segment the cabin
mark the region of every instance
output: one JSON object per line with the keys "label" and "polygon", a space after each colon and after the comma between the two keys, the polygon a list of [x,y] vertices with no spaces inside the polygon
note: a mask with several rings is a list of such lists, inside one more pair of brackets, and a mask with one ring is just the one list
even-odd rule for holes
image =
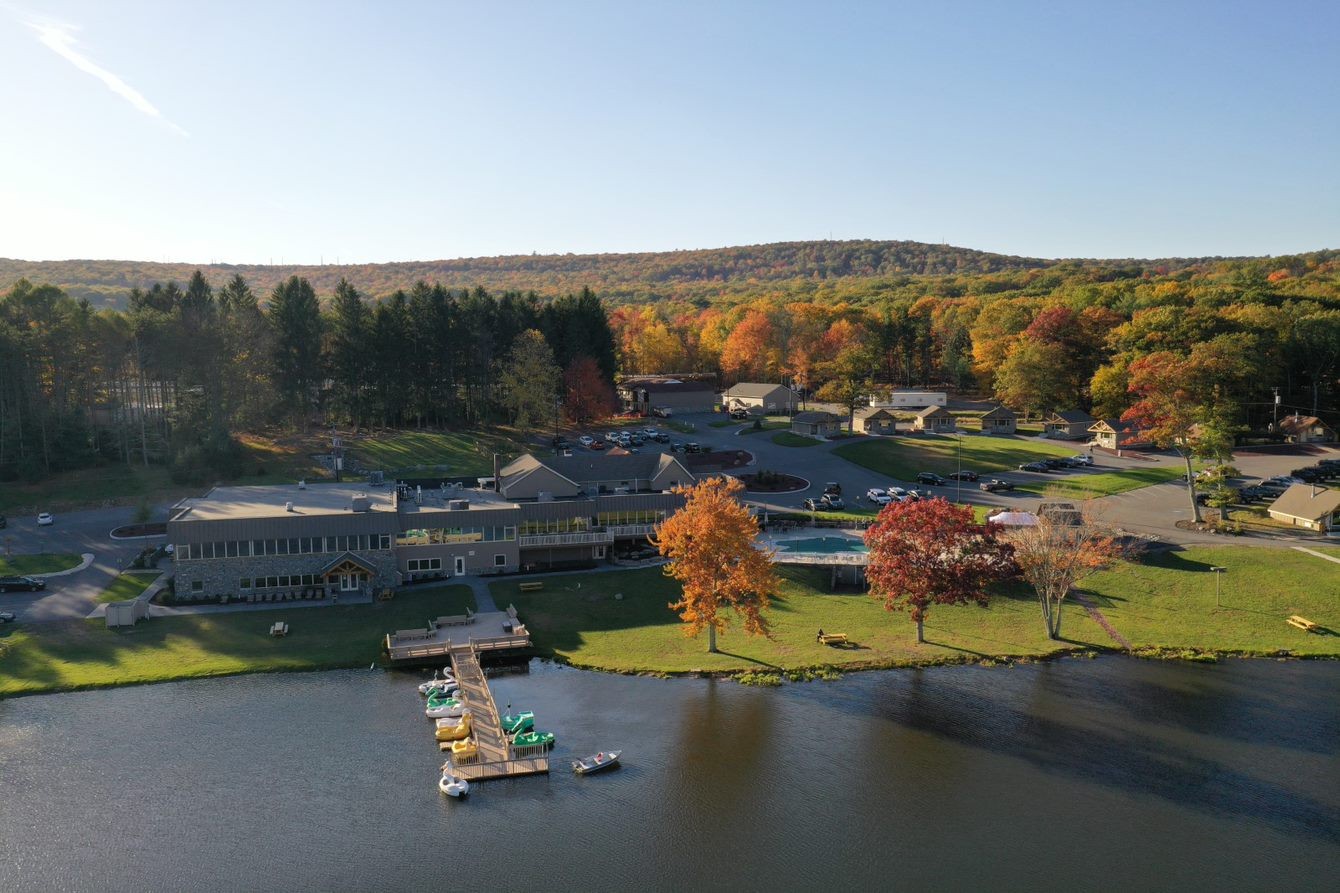
{"label": "cabin", "polygon": [[762,383],[739,383],[721,392],[721,404],[727,411],[741,409],[758,414],[789,414],[794,412],[798,401],[796,393],[785,385]]}
{"label": "cabin", "polygon": [[1052,413],[1043,420],[1044,436],[1059,439],[1072,439],[1081,440],[1087,438],[1090,428],[1098,421],[1088,413],[1079,409],[1072,409]]}
{"label": "cabin", "polygon": [[806,411],[793,416],[791,429],[793,433],[813,437],[828,437],[841,433],[841,420],[839,416],[825,411]]}
{"label": "cabin", "polygon": [[643,415],[650,415],[655,410],[660,410],[662,414],[709,412],[715,408],[717,396],[714,384],[710,379],[667,376],[637,376],[622,379],[618,386],[618,395],[625,410]]}
{"label": "cabin", "polygon": [[1335,430],[1315,416],[1303,416],[1295,414],[1282,419],[1278,424],[1278,431],[1285,436],[1288,441],[1294,443],[1330,443],[1336,441],[1336,434]]}
{"label": "cabin", "polygon": [[1111,450],[1127,449],[1144,442],[1141,433],[1133,423],[1116,418],[1099,420],[1089,427],[1088,432],[1093,435],[1093,441],[1097,446]]}
{"label": "cabin", "polygon": [[1309,484],[1294,484],[1267,508],[1271,519],[1309,530],[1324,533],[1340,530],[1340,490]]}
{"label": "cabin", "polygon": [[895,416],[887,409],[880,407],[864,407],[856,409],[854,414],[852,424],[853,433],[862,433],[876,435],[891,435],[897,432],[897,421]]}
{"label": "cabin", "polygon": [[997,406],[980,417],[981,433],[987,434],[1014,435],[1017,431],[1017,415],[1011,410],[1002,406]]}
{"label": "cabin", "polygon": [[957,420],[955,416],[942,406],[928,406],[917,413],[913,423],[914,430],[935,433],[954,433],[957,429]]}

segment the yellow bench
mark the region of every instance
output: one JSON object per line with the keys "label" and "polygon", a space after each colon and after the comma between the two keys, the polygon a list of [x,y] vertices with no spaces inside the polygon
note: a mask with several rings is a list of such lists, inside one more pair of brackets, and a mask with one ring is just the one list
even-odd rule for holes
{"label": "yellow bench", "polygon": [[832,646],[849,644],[848,637],[846,634],[838,633],[825,633],[817,636],[817,640],[820,644]]}
{"label": "yellow bench", "polygon": [[531,581],[529,582],[523,582],[519,584],[519,590],[523,592],[537,591],[542,589],[544,584],[540,581]]}
{"label": "yellow bench", "polygon": [[1289,624],[1307,632],[1320,632],[1320,625],[1299,615],[1291,615],[1287,621]]}

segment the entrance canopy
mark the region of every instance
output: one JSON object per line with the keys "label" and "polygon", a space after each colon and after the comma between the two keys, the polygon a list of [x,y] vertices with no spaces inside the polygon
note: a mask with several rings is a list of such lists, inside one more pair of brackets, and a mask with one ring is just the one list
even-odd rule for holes
{"label": "entrance canopy", "polygon": [[370,562],[350,552],[345,552],[334,559],[322,568],[319,575],[327,578],[333,575],[343,574],[364,573],[375,576],[376,569]]}

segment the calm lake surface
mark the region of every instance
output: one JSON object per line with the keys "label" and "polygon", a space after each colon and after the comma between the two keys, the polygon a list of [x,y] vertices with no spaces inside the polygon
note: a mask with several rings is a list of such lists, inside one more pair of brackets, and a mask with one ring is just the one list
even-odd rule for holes
{"label": "calm lake surface", "polygon": [[[1239,662],[1193,665],[1108,658],[1005,668],[962,667],[856,674],[837,682],[759,689],[713,680],[659,680],[586,673],[532,662],[531,671],[494,679],[498,704],[536,710],[539,727],[559,734],[552,775],[477,784],[467,802],[450,801],[436,790],[438,754],[411,674],[368,671],[254,676],[0,701],[0,890],[418,890],[939,889],[1334,890],[1340,864],[1340,663]],[[563,768],[572,755],[624,747],[626,765],[610,774],[578,779]]]}

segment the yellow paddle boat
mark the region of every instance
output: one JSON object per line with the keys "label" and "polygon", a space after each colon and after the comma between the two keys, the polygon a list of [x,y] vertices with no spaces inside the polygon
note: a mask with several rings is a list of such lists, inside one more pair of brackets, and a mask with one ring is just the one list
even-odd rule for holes
{"label": "yellow paddle boat", "polygon": [[478,752],[477,745],[473,738],[465,738],[452,744],[451,751],[453,758],[465,758],[477,756]]}
{"label": "yellow paddle boat", "polygon": [[467,715],[462,717],[460,722],[454,726],[450,726],[438,728],[435,731],[436,740],[440,742],[449,741],[456,741],[467,738],[471,733],[471,718]]}

